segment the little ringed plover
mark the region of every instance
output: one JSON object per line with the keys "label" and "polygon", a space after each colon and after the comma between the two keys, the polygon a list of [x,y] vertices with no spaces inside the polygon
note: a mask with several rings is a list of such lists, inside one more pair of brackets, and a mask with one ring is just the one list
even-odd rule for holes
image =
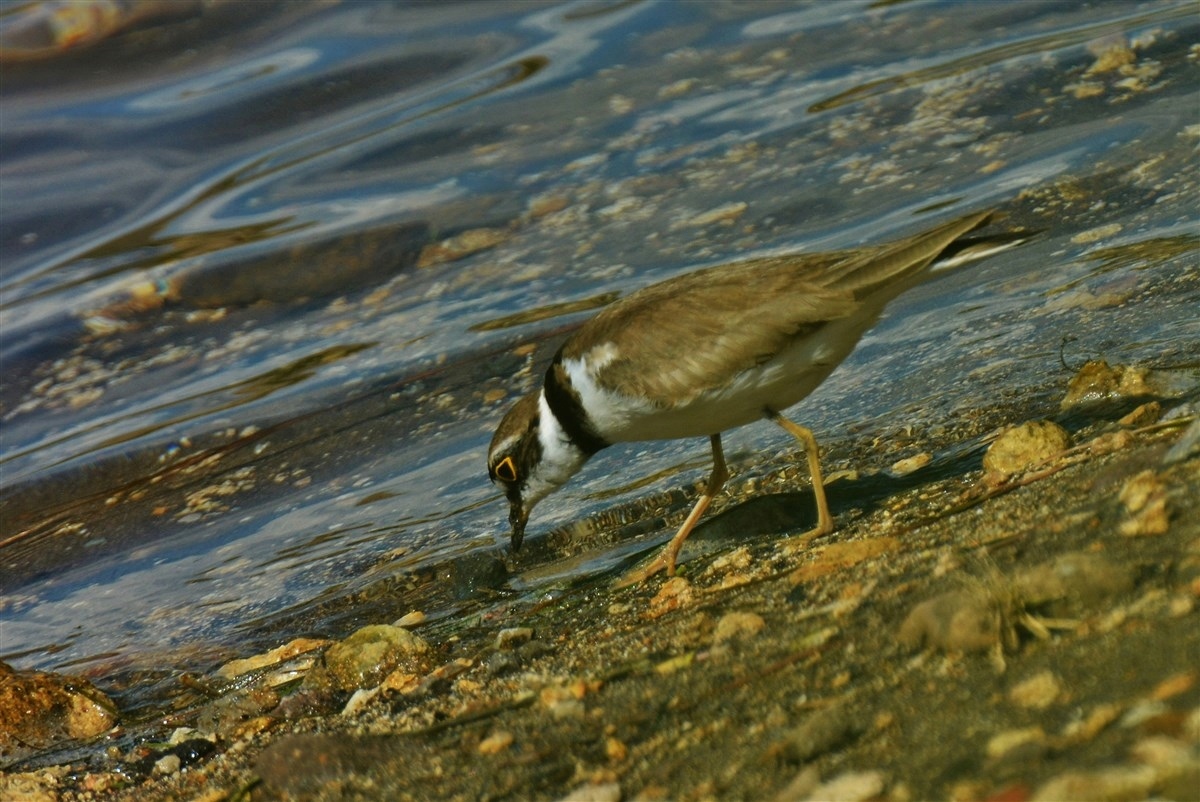
{"label": "little ringed plover", "polygon": [[934,273],[1020,243],[1026,235],[1009,233],[966,237],[991,219],[992,212],[978,212],[888,244],[833,252],[759,257],[698,270],[641,289],[605,307],[565,341],[552,360],[542,385],[516,402],[500,422],[489,448],[488,473],[508,496],[512,550],[519,549],[531,510],[540,500],[564,484],[600,449],[622,442],[709,436],[714,464],[702,495],[658,559],[626,580],[637,582],[663,569],[673,575],[679,549],[728,477],[720,432],[766,417],[798,438],[807,455],[819,520],[807,536],[828,534],[834,527],[825,497],[816,441],[811,431],[779,414],[807,396],[849,355],[889,301]]}

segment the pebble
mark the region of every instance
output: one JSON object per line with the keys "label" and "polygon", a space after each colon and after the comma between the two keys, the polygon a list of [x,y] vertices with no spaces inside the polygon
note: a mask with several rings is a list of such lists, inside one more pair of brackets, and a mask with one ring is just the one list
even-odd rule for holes
{"label": "pebble", "polygon": [[[1189,745],[1178,739],[1162,735],[1155,735],[1140,739],[1131,747],[1130,756],[1140,763],[1152,766],[1163,767],[1185,766],[1192,758],[1192,751]],[[1196,766],[1200,770],[1200,763]]]}
{"label": "pebble", "polygon": [[502,650],[512,650],[530,641],[533,636],[533,630],[528,627],[515,627],[500,630],[497,634],[495,641],[495,648]]}
{"label": "pebble", "polygon": [[802,770],[782,789],[776,795],[771,802],[799,802],[808,798],[810,793],[820,784],[820,775],[816,766],[809,765]]}
{"label": "pebble", "polygon": [[1182,735],[1190,741],[1193,745],[1200,746],[1200,707],[1195,707],[1184,719],[1181,729]]}
{"label": "pebble", "polygon": [[1146,798],[1150,794],[1159,773],[1152,766],[1118,766],[1090,771],[1069,771],[1046,782],[1034,792],[1030,802],[1061,802],[1065,800],[1087,800],[1091,802],[1121,802]]}
{"label": "pebble", "polygon": [[1012,427],[1002,433],[989,447],[983,459],[983,468],[989,474],[996,476],[1006,476],[1022,472],[1055,456],[1071,446],[1071,436],[1060,426],[1050,421],[1028,421]]}
{"label": "pebble", "polygon": [[789,733],[785,737],[772,751],[779,754],[789,761],[804,763],[823,754],[830,752],[855,739],[862,731],[843,704],[836,704],[815,711]]}
{"label": "pebble", "polygon": [[647,618],[656,618],[672,611],[688,605],[694,600],[695,594],[691,583],[683,577],[676,576],[666,581],[655,596],[650,600],[649,608],[646,612]]}
{"label": "pebble", "polygon": [[1044,609],[1048,616],[1068,616],[1089,614],[1104,606],[1113,598],[1128,593],[1135,585],[1135,568],[1128,564],[1114,562],[1100,554],[1081,552],[1066,552],[1046,562],[1019,572],[1013,577],[1013,584],[1020,598],[1028,605]]}
{"label": "pebble", "polygon": [[559,802],[619,802],[622,796],[622,792],[619,783],[603,783],[599,784],[590,784],[578,787],[563,797],[560,797]]}
{"label": "pebble", "polygon": [[841,774],[817,786],[804,799],[810,802],[865,802],[881,796],[885,787],[884,775],[881,771],[869,770],[867,771],[852,771]]}
{"label": "pebble", "polygon": [[6,762],[63,740],[88,738],[110,729],[118,720],[118,709],[106,695],[84,678],[41,671],[16,671],[0,660],[0,758]]}
{"label": "pebble", "polygon": [[721,617],[716,624],[713,633],[713,643],[720,643],[730,640],[747,640],[758,634],[765,626],[765,620],[756,613],[748,612],[730,612]]}
{"label": "pebble", "polygon": [[953,652],[975,652],[988,650],[1000,643],[1001,635],[1000,616],[989,599],[981,592],[951,591],[920,603],[913,607],[899,629],[897,638],[902,645],[910,649],[928,647]]}
{"label": "pebble", "polygon": [[929,464],[932,460],[932,455],[926,451],[915,455],[898,460],[891,466],[891,470],[894,475],[903,476],[910,474]]}
{"label": "pebble", "polygon": [[1130,515],[1120,523],[1118,531],[1127,537],[1164,534],[1169,528],[1169,513],[1166,483],[1152,470],[1146,470],[1135,475],[1126,482],[1119,493],[1119,498]]}
{"label": "pebble", "polygon": [[1094,228],[1077,234],[1071,238],[1071,242],[1077,244],[1090,244],[1105,239],[1111,238],[1121,231],[1122,227],[1120,223],[1113,223]]}
{"label": "pebble", "polygon": [[[297,638],[283,645],[264,653],[246,658],[229,661],[216,670],[217,677],[224,679],[231,679],[262,668],[291,660],[298,656],[329,645],[332,642],[326,639]],[[290,681],[294,676],[287,676],[284,681]]]}
{"label": "pebble", "polygon": [[628,756],[628,747],[624,742],[617,738],[609,735],[605,740],[605,752],[606,756],[611,762],[618,763],[623,762]]}
{"label": "pebble", "polygon": [[490,734],[481,741],[477,748],[479,753],[485,755],[490,755],[497,754],[508,749],[514,741],[514,737],[512,733],[504,730],[498,730]]}
{"label": "pebble", "polygon": [[57,802],[59,794],[56,788],[58,784],[55,778],[42,773],[26,772],[18,773],[0,772],[0,798],[17,802]]}
{"label": "pebble", "polygon": [[389,625],[369,625],[358,630],[345,639],[328,647],[324,657],[326,670],[337,686],[344,690],[354,690],[379,684],[388,675],[401,667],[418,674],[426,668],[425,663],[431,648],[423,639],[402,628]]}
{"label": "pebble", "polygon": [[808,561],[790,574],[790,581],[797,583],[810,581],[854,566],[860,563],[884,555],[902,552],[902,544],[899,539],[891,537],[875,537],[842,542],[804,550]]}
{"label": "pebble", "polygon": [[1168,465],[1183,461],[1200,454],[1200,417],[1190,424],[1178,441],[1168,450],[1163,459],[1163,463]]}
{"label": "pebble", "polygon": [[176,773],[180,770],[182,763],[181,759],[178,755],[172,754],[167,754],[157,760],[154,765],[154,773],[160,775],[167,775]]}
{"label": "pebble", "polygon": [[1083,365],[1069,383],[1066,394],[1060,403],[1060,408],[1065,410],[1074,407],[1105,400],[1148,395],[1153,394],[1154,390],[1148,369],[1120,365],[1112,366],[1102,360],[1092,360]]}
{"label": "pebble", "polygon": [[438,243],[428,245],[422,250],[417,262],[417,267],[426,268],[437,264],[458,260],[480,251],[492,248],[512,237],[512,231],[505,228],[479,228],[466,231]]}
{"label": "pebble", "polygon": [[1143,426],[1155,423],[1161,418],[1162,412],[1161,404],[1157,401],[1150,401],[1139,406],[1119,419],[1118,423],[1124,426]]}
{"label": "pebble", "polygon": [[1008,695],[1009,699],[1015,704],[1023,708],[1037,710],[1043,710],[1054,704],[1063,695],[1063,689],[1059,679],[1051,670],[1044,670],[1021,682],[1011,688]]}
{"label": "pebble", "polygon": [[1062,736],[1065,740],[1078,743],[1084,743],[1092,739],[1120,717],[1122,712],[1122,707],[1114,703],[1102,703],[1095,707],[1082,719],[1070,722],[1063,729]]}
{"label": "pebble", "polygon": [[[426,614],[421,611],[412,611],[393,622],[393,626],[408,628],[413,627],[425,622],[426,618]],[[505,393],[502,390],[499,398],[503,398]]]}
{"label": "pebble", "polygon": [[1171,675],[1158,683],[1150,693],[1150,698],[1157,701],[1164,701],[1189,691],[1196,685],[1198,675],[1197,671],[1188,671]]}
{"label": "pebble", "polygon": [[487,672],[493,676],[500,676],[515,671],[520,667],[521,663],[520,659],[514,654],[510,652],[493,652],[485,658],[485,665]]}
{"label": "pebble", "polygon": [[1004,759],[1013,756],[1016,752],[1022,760],[1028,760],[1036,758],[1047,750],[1047,739],[1046,734],[1040,726],[1033,726],[1024,728],[1006,730],[996,734],[988,740],[985,751],[988,758],[994,760]]}
{"label": "pebble", "polygon": [[731,202],[698,214],[689,219],[677,223],[671,226],[672,229],[689,226],[694,227],[704,227],[718,222],[731,223],[741,216],[749,206],[744,202]]}

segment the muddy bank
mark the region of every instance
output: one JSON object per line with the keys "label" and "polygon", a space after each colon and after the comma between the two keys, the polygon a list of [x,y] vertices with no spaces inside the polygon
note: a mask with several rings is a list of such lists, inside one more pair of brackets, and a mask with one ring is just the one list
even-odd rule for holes
{"label": "muddy bank", "polygon": [[[1192,407],[1177,400],[1110,399],[1101,380],[1080,395],[1075,427],[1030,445],[1029,434],[1058,424],[1027,425],[979,439],[973,469],[946,476],[937,457],[896,459],[885,471],[916,478],[868,511],[842,508],[837,533],[812,543],[721,528],[691,551],[679,577],[614,591],[617,570],[530,601],[497,599],[476,615],[430,623],[419,613],[366,628],[340,643],[308,641],[187,680],[211,696],[157,722],[114,731],[85,749],[27,760],[3,778],[5,794],[22,799],[234,800],[409,799],[674,800],[1192,798],[1200,770],[1200,457]],[[1014,440],[1030,456],[997,469],[999,457],[1012,458]]]}

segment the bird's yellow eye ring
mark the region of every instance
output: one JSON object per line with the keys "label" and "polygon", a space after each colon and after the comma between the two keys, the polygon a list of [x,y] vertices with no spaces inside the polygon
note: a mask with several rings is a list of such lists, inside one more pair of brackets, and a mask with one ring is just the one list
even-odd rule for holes
{"label": "bird's yellow eye ring", "polygon": [[506,456],[495,468],[495,475],[504,482],[512,483],[517,481],[517,473],[514,461],[511,456]]}

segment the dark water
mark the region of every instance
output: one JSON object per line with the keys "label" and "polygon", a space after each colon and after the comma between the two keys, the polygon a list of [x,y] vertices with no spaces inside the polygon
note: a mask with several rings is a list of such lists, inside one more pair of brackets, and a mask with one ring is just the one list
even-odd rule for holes
{"label": "dark water", "polygon": [[[505,566],[504,504],[484,473],[485,444],[504,409],[537,378],[558,340],[590,310],[651,280],[754,252],[842,247],[910,232],[957,213],[994,206],[1043,234],[1032,244],[910,292],[823,387],[796,410],[836,455],[902,430],[940,431],[972,414],[1001,423],[1009,406],[1050,415],[1064,381],[1061,363],[1094,357],[1187,369],[1200,355],[1196,153],[1200,140],[1200,16],[1190,2],[1023,2],[124,3],[125,17],[73,34],[79,45],[65,49],[59,4],[13,4],[0,11],[0,248],[3,384],[0,394],[0,658],[24,666],[94,673],[119,690],[304,633],[334,634],[420,608],[435,620],[515,594],[552,594],[563,582],[598,570],[670,531],[647,507],[680,508],[709,465],[703,441],[611,449],[533,516],[528,553]],[[727,436],[735,471],[765,471],[793,460],[789,444],[765,424]],[[570,533],[601,535],[584,548]]]}

